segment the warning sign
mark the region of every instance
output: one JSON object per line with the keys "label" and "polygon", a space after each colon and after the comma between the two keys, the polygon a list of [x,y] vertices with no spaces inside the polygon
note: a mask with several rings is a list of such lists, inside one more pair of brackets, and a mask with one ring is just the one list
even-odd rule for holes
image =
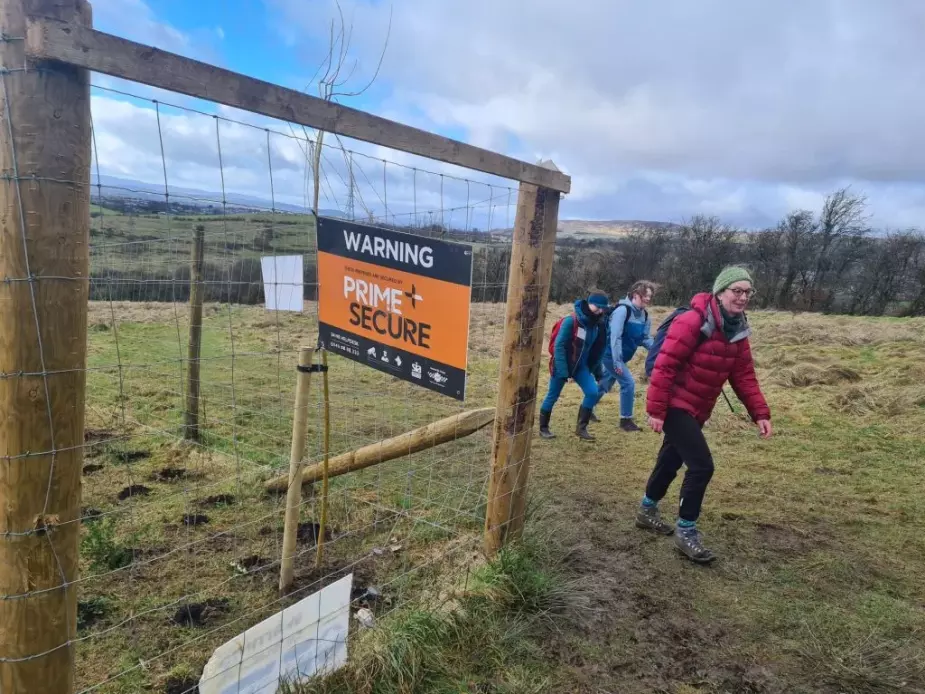
{"label": "warning sign", "polygon": [[320,217],[317,222],[320,342],[326,349],[413,383],[461,401],[465,396],[473,250],[467,245],[426,238],[337,219]]}

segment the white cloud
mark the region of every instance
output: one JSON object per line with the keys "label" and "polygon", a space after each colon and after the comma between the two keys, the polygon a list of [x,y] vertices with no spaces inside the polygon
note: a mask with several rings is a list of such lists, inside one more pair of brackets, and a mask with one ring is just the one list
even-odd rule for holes
{"label": "white cloud", "polygon": [[[217,109],[220,118],[166,106],[160,107],[160,119],[149,103],[116,99],[104,94],[95,95],[91,101],[96,137],[93,177],[98,161],[101,180],[113,177],[135,181],[162,189],[166,167],[167,183],[175,200],[182,200],[179,189],[195,189],[211,194],[211,200],[221,200],[221,191],[262,199],[261,207],[269,208],[272,201],[300,206],[309,204],[312,185],[306,162],[307,145],[301,129],[289,129],[286,124],[223,107]],[[353,174],[356,217],[363,219],[368,212],[381,219],[388,208],[389,220],[406,224],[416,212],[419,223],[444,221],[457,227],[484,228],[510,226],[517,197],[504,181],[470,174],[470,178],[483,180],[468,182],[454,178],[455,168],[392,152],[363,143],[343,139],[346,156],[333,137],[327,136],[322,163],[321,208],[347,210],[351,167]]]}
{"label": "white cloud", "polygon": [[[210,63],[222,65],[221,54],[215,50],[215,42],[224,36],[208,28],[184,31],[161,19],[149,3],[144,0],[93,0],[93,24],[96,29],[163,50]],[[185,106],[209,109],[211,105],[182,95],[100,74],[93,74],[93,85],[104,89],[117,90],[142,97]]]}
{"label": "white cloud", "polygon": [[[577,214],[601,207],[605,197],[613,202],[610,216],[621,216],[622,204],[639,210],[659,202],[668,206],[661,218],[684,202],[683,213],[714,212],[743,220],[770,219],[794,201],[812,202],[839,182],[852,181],[870,194],[874,214],[883,222],[916,219],[923,205],[907,185],[925,183],[925,98],[917,87],[925,80],[924,4],[917,0],[872,3],[867,0],[784,0],[774,3],[742,3],[737,0],[665,0],[653,4],[626,0],[584,0],[563,5],[560,1],[422,0],[346,0],[342,3],[355,25],[354,46],[366,71],[374,67],[392,5],[392,32],[381,78],[393,89],[388,108],[395,113],[422,113],[432,127],[465,129],[471,142],[498,147],[517,141],[521,150],[510,153],[530,159],[536,151],[555,151],[555,162],[574,177],[573,192],[563,209]],[[318,21],[319,7],[292,0],[266,0],[283,18],[289,30],[316,37],[328,25]],[[708,182],[712,190],[701,196],[689,189],[675,202],[658,180]],[[650,196],[637,204],[613,192],[632,189]]]}
{"label": "white cloud", "polygon": [[93,20],[95,28],[141,43],[155,46],[163,50],[187,55],[194,47],[190,36],[169,24],[159,20],[150,6],[143,0],[93,0]]}

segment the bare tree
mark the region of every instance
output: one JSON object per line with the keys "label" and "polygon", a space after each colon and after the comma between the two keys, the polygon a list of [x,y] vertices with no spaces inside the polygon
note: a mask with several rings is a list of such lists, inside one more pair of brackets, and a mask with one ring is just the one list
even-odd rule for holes
{"label": "bare tree", "polygon": [[715,277],[724,266],[737,260],[741,249],[738,240],[740,231],[722,222],[716,217],[698,216],[692,218],[690,222],[681,226],[663,264],[665,278],[663,294],[668,300],[686,302],[694,293],[710,288]]}
{"label": "bare tree", "polygon": [[[372,87],[379,75],[388,46],[391,31],[392,11],[391,5],[386,34],[375,70],[369,80],[355,88],[348,86],[354,77],[360,60],[349,58],[353,34],[353,22],[347,23],[339,0],[335,0],[337,15],[330,23],[327,55],[323,59],[308,84],[306,91],[316,89],[319,97],[326,101],[340,103],[342,99],[359,97]],[[306,168],[306,175],[310,169],[313,183],[311,208],[317,217],[321,186],[324,175],[322,165],[325,131],[319,129],[312,132],[302,126],[305,143],[302,152],[310,166]],[[344,145],[339,135],[332,133],[337,142],[347,170],[347,178],[344,182],[353,197],[355,192],[352,157]],[[360,195],[359,201],[367,218],[373,220],[374,216]],[[334,190],[327,184],[333,195]]]}
{"label": "bare tree", "polygon": [[861,264],[855,280],[849,288],[851,299],[848,309],[850,314],[882,315],[888,311],[891,305],[914,299],[916,276],[925,258],[925,237],[913,230],[889,234],[886,238],[863,239],[865,263]]}
{"label": "bare tree", "polygon": [[840,246],[856,244],[858,239],[868,233],[866,208],[867,204],[866,197],[850,193],[847,187],[838,190],[828,196],[825,201],[819,218],[815,252],[816,261],[810,285],[809,308],[813,309],[822,304],[830,305],[834,297],[831,291],[824,297],[822,290],[834,268],[837,275],[843,273],[848,265],[837,268],[833,261],[833,257]]}
{"label": "bare tree", "polygon": [[790,308],[793,303],[793,289],[797,278],[805,275],[808,265],[814,237],[817,227],[812,213],[804,210],[792,212],[778,225],[777,232],[780,236],[782,256],[782,277],[777,294],[777,303],[782,308]]}
{"label": "bare tree", "polygon": [[757,299],[758,305],[762,308],[767,308],[776,302],[782,281],[784,277],[783,267],[785,262],[784,245],[784,234],[779,225],[777,228],[763,230],[750,235],[748,241],[748,255],[755,280],[761,289]]}

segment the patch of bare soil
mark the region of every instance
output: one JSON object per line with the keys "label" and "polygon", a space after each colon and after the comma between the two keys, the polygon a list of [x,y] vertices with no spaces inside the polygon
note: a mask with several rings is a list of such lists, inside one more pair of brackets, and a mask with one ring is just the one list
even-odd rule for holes
{"label": "patch of bare soil", "polygon": [[[711,692],[734,692],[738,694],[783,694],[787,689],[776,681],[768,663],[756,663],[753,656],[737,652],[739,641],[735,629],[723,619],[705,619],[699,614],[682,577],[689,571],[712,571],[710,567],[687,566],[683,557],[672,557],[671,538],[663,538],[634,528],[631,509],[617,512],[611,499],[585,494],[562,500],[561,517],[581,519],[574,527],[581,533],[566,561],[569,572],[591,589],[591,611],[548,639],[549,655],[570,671],[569,682],[554,691],[568,694]],[[783,547],[799,546],[799,538],[780,528],[761,527],[767,538]],[[662,544],[664,565],[653,562],[647,551],[652,544]]]}
{"label": "patch of bare soil", "polygon": [[[312,544],[316,544],[320,533],[320,524],[313,522],[302,522],[298,524],[297,535],[298,542],[302,542]],[[325,527],[325,541],[332,540],[332,532],[330,527]]]}
{"label": "patch of bare soil", "polygon": [[178,677],[172,676],[167,679],[164,686],[164,694],[199,694],[198,681],[190,677]]}
{"label": "patch of bare soil", "polygon": [[756,545],[761,547],[772,556],[780,557],[804,555],[825,543],[825,539],[820,536],[811,534],[791,528],[769,523],[756,523]]}
{"label": "patch of bare soil", "polygon": [[172,621],[177,625],[189,627],[201,627],[216,623],[228,612],[229,602],[226,598],[215,598],[199,603],[191,603],[185,604],[178,608],[173,617]]}
{"label": "patch of bare soil", "polygon": [[182,521],[184,525],[191,526],[196,526],[208,524],[210,521],[209,517],[203,514],[184,514]]}
{"label": "patch of bare soil", "polygon": [[207,497],[198,502],[199,505],[205,507],[215,507],[231,505],[235,503],[235,499],[234,495],[228,494],[220,494]]}
{"label": "patch of bare soil", "polygon": [[118,495],[118,499],[121,501],[137,496],[146,496],[150,494],[151,489],[143,485],[139,485],[135,484],[124,488]]}
{"label": "patch of bare soil", "polygon": [[185,468],[181,468],[165,467],[152,474],[151,479],[156,481],[169,482],[186,479],[188,472]]}

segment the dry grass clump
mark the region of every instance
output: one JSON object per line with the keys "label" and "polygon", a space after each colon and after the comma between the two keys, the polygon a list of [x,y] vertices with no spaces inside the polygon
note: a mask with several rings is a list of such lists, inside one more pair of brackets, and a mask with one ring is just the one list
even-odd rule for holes
{"label": "dry grass clump", "polygon": [[902,636],[883,633],[878,625],[853,633],[828,622],[825,618],[815,618],[804,626],[802,654],[821,681],[834,686],[836,691],[853,694],[876,694],[881,692],[922,691],[917,687],[925,678],[925,656],[920,646],[923,633],[914,631]]}
{"label": "dry grass clump", "polygon": [[802,363],[789,368],[783,369],[777,374],[776,381],[780,386],[801,388],[822,385],[830,386],[845,383],[858,383],[863,379],[858,372],[848,367],[833,365],[822,367],[806,363]]}
{"label": "dry grass clump", "polygon": [[779,312],[760,312],[760,320],[751,322],[756,334],[756,340],[770,345],[805,345],[853,347],[879,345],[893,343],[925,343],[925,320],[916,318],[899,321],[880,318],[833,318],[808,314],[790,314]]}
{"label": "dry grass clump", "polygon": [[918,408],[925,406],[925,389],[918,387],[899,389],[881,385],[875,386],[853,386],[835,396],[831,402],[834,409],[839,412],[859,416],[874,414],[889,417],[895,417],[910,414]]}

